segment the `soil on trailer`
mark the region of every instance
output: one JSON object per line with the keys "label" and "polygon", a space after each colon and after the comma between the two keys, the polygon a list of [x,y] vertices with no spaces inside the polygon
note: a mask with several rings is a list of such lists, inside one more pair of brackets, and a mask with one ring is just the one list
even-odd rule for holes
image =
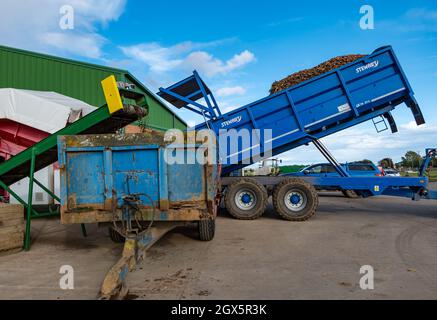
{"label": "soil on trailer", "polygon": [[338,56],[322,63],[310,69],[306,69],[292,74],[282,80],[276,81],[271,85],[270,94],[274,94],[278,92],[286,89],[313,78],[337,68],[342,66],[353,62],[365,56],[360,54],[352,54],[350,55]]}

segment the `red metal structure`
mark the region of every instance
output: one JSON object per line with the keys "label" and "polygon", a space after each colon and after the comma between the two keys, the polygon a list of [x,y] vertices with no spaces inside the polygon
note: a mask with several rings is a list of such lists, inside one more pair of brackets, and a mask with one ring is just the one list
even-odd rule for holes
{"label": "red metal structure", "polygon": [[[9,160],[13,156],[32,146],[43,139],[49,136],[49,133],[40,130],[8,119],[0,119],[0,163]],[[9,193],[2,189],[0,189],[0,202],[9,202]]]}

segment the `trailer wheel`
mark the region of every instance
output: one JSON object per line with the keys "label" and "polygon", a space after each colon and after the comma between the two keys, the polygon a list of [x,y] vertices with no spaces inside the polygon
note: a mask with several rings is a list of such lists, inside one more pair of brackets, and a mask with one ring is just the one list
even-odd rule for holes
{"label": "trailer wheel", "polygon": [[264,212],[267,205],[268,195],[266,190],[263,186],[253,179],[241,178],[229,185],[225,197],[225,203],[227,211],[236,219],[245,220],[253,220],[259,218]]}
{"label": "trailer wheel", "polygon": [[348,198],[357,198],[359,197],[357,193],[353,190],[342,190],[343,195]]}
{"label": "trailer wheel", "polygon": [[125,237],[123,236],[112,227],[108,227],[109,235],[110,239],[115,243],[124,243],[125,241]]}
{"label": "trailer wheel", "polygon": [[280,182],[275,188],[273,194],[273,206],[280,217],[286,220],[293,221],[305,221],[312,217],[316,212],[318,205],[318,196],[314,186],[298,178],[287,178]]}
{"label": "trailer wheel", "polygon": [[206,220],[202,220],[198,221],[199,240],[203,241],[210,241],[214,238],[215,232],[215,219],[208,219]]}

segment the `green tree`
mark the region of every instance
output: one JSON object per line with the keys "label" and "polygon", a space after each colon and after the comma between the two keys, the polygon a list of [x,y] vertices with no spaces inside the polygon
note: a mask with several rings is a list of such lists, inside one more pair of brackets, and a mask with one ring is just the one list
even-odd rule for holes
{"label": "green tree", "polygon": [[422,157],[417,153],[413,151],[407,151],[404,157],[402,157],[402,166],[406,168],[419,168],[422,161]]}
{"label": "green tree", "polygon": [[283,166],[280,166],[280,172],[283,173],[293,173],[297,172],[306,167],[306,165],[287,165]]}
{"label": "green tree", "polygon": [[356,163],[362,163],[373,164],[373,161],[372,161],[368,159],[364,159],[360,161],[356,161]]}
{"label": "green tree", "polygon": [[395,165],[392,159],[387,157],[388,158],[384,158],[378,162],[380,166],[382,166],[384,168],[395,168]]}

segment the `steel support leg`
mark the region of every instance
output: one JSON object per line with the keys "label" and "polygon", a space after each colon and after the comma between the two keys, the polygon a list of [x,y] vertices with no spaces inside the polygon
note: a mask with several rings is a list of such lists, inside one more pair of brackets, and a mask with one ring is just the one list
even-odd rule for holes
{"label": "steel support leg", "polygon": [[87,237],[87,232],[85,224],[81,224],[81,228],[83,236],[86,237]]}
{"label": "steel support leg", "polygon": [[36,152],[35,148],[32,148],[31,155],[31,161],[29,177],[28,199],[27,205],[26,224],[25,239],[24,244],[24,248],[27,252],[30,248],[30,243],[31,219],[32,211],[33,193],[33,189],[35,165],[35,160]]}
{"label": "steel support leg", "polygon": [[328,162],[332,164],[337,172],[342,177],[349,177],[349,174],[345,171],[334,157],[324,145],[317,139],[313,139],[313,143],[316,147],[328,161]]}

